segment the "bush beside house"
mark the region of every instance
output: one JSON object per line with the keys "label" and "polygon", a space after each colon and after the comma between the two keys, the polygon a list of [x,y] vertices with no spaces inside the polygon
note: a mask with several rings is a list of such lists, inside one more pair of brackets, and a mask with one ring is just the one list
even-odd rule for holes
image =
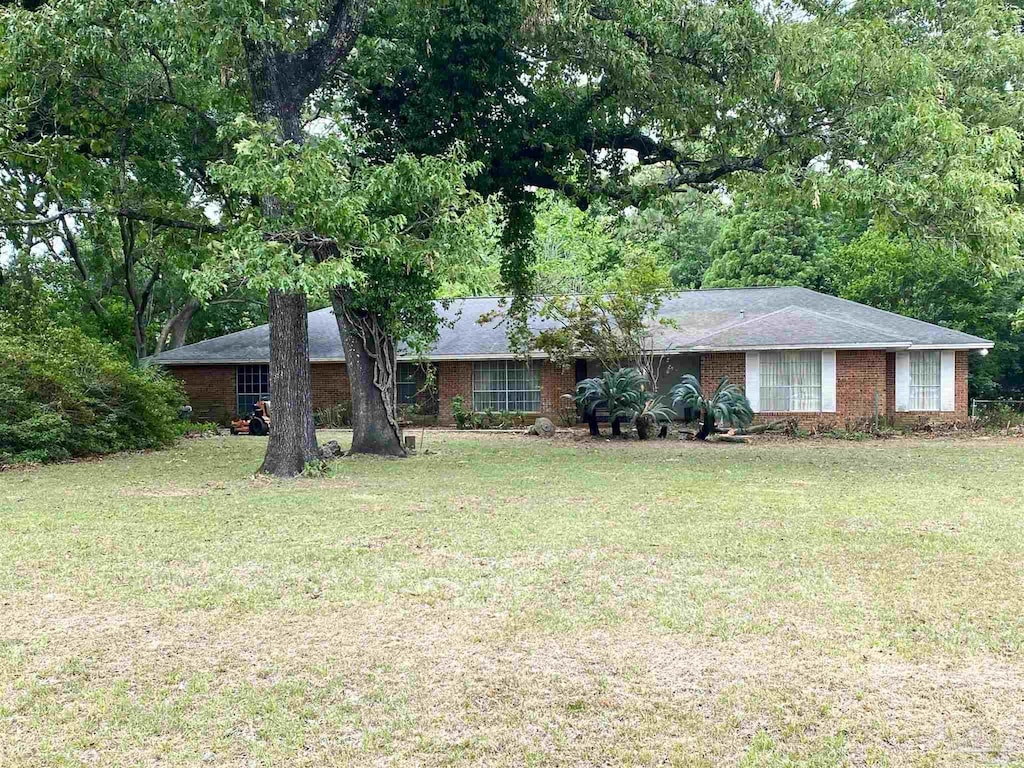
{"label": "bush beside house", "polygon": [[27,331],[9,318],[0,318],[0,385],[5,394],[4,408],[0,409],[0,463],[46,462],[128,450],[150,449],[171,444],[184,430],[178,414],[186,399],[179,382],[154,368],[140,369],[118,356],[112,348],[88,337],[77,328],[48,325]]}

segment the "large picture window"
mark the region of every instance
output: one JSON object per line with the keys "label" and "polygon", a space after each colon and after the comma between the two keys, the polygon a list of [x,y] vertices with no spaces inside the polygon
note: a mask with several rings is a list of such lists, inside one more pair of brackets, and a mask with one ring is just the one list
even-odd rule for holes
{"label": "large picture window", "polygon": [[760,357],[760,412],[812,412],[821,410],[822,400],[822,352],[815,351],[793,351],[761,352]]}
{"label": "large picture window", "polygon": [[507,360],[474,362],[472,379],[473,399],[473,410],[480,411],[490,409],[496,411],[517,411],[534,412],[540,410],[540,367],[526,362]]}
{"label": "large picture window", "polygon": [[236,406],[238,415],[244,417],[251,415],[255,405],[260,399],[270,399],[269,374],[269,365],[239,365],[236,371]]}
{"label": "large picture window", "polygon": [[939,411],[941,404],[941,355],[939,350],[910,351],[910,410],[931,411]]}

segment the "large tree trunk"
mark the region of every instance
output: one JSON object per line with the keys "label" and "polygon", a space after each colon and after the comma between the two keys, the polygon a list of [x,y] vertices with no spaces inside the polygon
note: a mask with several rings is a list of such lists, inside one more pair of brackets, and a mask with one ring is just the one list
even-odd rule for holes
{"label": "large tree trunk", "polygon": [[351,310],[346,305],[344,289],[338,288],[332,292],[333,308],[345,352],[346,368],[351,390],[352,403],[353,435],[350,453],[361,453],[404,458],[407,454],[402,444],[397,409],[397,365],[394,340],[385,332],[375,314]]}
{"label": "large tree trunk", "polygon": [[[302,472],[306,464],[319,458],[312,407],[312,388],[308,344],[307,303],[305,295],[287,294],[272,290],[269,295],[268,310],[271,337],[270,354],[270,383],[272,392],[271,427],[267,450],[260,472],[281,477],[292,477]],[[262,122],[276,121],[281,140],[301,144],[304,138],[299,114],[300,106],[291,99],[294,72],[285,55],[267,42],[255,43],[246,39],[245,44],[255,117]],[[260,202],[264,216],[271,220],[281,215],[281,201],[272,195],[263,195]]]}
{"label": "large tree trunk", "polygon": [[164,323],[158,336],[155,355],[167,350],[175,349],[183,345],[192,320],[201,305],[197,299],[190,297],[183,306]]}
{"label": "large tree trunk", "polygon": [[269,295],[269,305],[272,322],[270,328],[270,347],[271,427],[267,450],[260,472],[281,477],[292,477],[301,473],[307,464],[319,460],[311,402],[311,374],[308,345],[307,302],[304,294],[283,293],[272,289]]}

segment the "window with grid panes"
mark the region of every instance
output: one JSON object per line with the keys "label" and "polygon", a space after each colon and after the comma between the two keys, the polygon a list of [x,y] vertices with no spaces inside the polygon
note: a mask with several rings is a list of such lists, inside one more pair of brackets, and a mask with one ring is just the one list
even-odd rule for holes
{"label": "window with grid panes", "polygon": [[500,411],[517,411],[534,412],[540,410],[540,366],[520,361],[510,360],[474,361],[472,382],[473,388],[473,410],[478,411],[489,410]]}
{"label": "window with grid panes", "polygon": [[399,363],[397,371],[397,399],[399,404],[414,404],[416,401],[416,397],[418,389],[417,380],[417,365],[413,363]]}
{"label": "window with grid panes", "polygon": [[764,412],[812,412],[821,410],[821,351],[794,351],[760,352],[760,400],[759,411]]}
{"label": "window with grid panes", "polygon": [[257,401],[270,398],[269,377],[269,365],[241,365],[236,368],[236,406],[238,415],[244,417],[251,416]]}

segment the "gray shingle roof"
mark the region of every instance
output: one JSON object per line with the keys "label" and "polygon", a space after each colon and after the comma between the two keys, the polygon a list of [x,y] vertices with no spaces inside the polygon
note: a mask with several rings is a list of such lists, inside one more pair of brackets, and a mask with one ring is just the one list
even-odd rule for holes
{"label": "gray shingle roof", "polygon": [[[656,348],[676,352],[755,349],[769,347],[801,347],[895,349],[916,346],[983,349],[993,345],[986,339],[798,287],[701,290],[676,293],[667,296],[660,314],[674,321],[674,327],[657,329]],[[447,309],[437,302],[438,312],[443,321],[439,340],[429,354],[434,359],[510,356],[505,326],[498,320],[480,324],[478,317],[500,308],[500,297],[479,297],[453,300]],[[262,362],[269,360],[269,328],[265,325],[171,350],[149,358],[152,363],[170,364]],[[337,361],[345,358],[332,309],[326,308],[309,313],[310,356],[313,361]],[[548,324],[535,319],[530,325],[537,331]]]}

